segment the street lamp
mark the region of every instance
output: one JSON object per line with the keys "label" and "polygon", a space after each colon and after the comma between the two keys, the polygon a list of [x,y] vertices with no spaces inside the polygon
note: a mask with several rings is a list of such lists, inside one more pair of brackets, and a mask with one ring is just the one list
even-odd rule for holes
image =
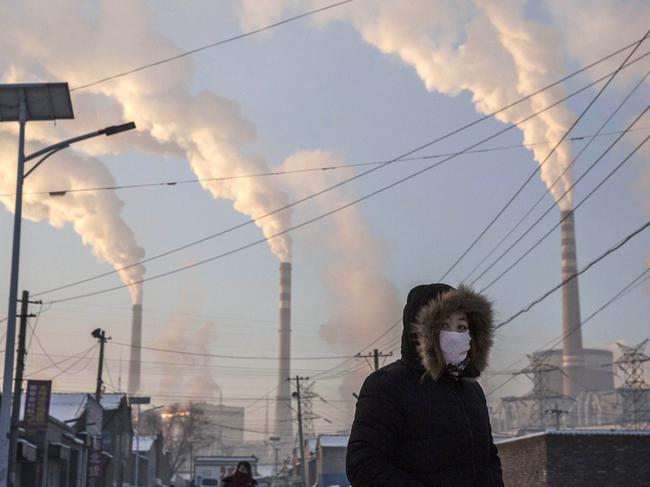
{"label": "street lamp", "polygon": [[[0,487],[4,487],[9,482],[13,483],[13,473],[8,471],[9,436],[11,420],[11,406],[17,306],[22,209],[23,180],[50,156],[74,143],[101,135],[108,136],[135,128],[135,123],[131,122],[126,124],[109,127],[59,142],[28,155],[24,155],[25,135],[25,126],[27,121],[48,121],[74,118],[68,83],[37,83],[35,84],[0,84],[0,122],[19,122],[19,137],[13,236],[6,338],[2,399],[0,403]],[[24,170],[25,162],[41,157],[26,174]]]}

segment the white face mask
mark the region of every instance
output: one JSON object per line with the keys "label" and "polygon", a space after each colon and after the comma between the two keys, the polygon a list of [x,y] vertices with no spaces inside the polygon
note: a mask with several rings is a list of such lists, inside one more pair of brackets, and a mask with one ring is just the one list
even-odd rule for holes
{"label": "white face mask", "polygon": [[462,332],[444,330],[440,330],[440,346],[446,362],[456,365],[460,364],[466,358],[470,348],[470,343],[471,339],[469,330]]}

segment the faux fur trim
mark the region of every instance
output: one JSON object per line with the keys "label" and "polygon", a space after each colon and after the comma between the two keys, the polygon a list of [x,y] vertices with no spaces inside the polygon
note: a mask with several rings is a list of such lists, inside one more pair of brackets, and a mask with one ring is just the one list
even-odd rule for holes
{"label": "faux fur trim", "polygon": [[[468,369],[475,370],[479,374],[487,367],[489,354],[493,341],[493,316],[491,303],[483,296],[465,286],[461,286],[457,289],[447,292],[434,299],[427,305],[422,307],[418,313],[414,329],[418,343],[417,350],[422,364],[429,375],[436,381],[441,377],[446,368],[446,364],[439,343],[439,335],[445,320],[449,315],[457,311],[464,311],[468,316],[471,339]],[[467,380],[476,380],[476,377],[463,376]]]}

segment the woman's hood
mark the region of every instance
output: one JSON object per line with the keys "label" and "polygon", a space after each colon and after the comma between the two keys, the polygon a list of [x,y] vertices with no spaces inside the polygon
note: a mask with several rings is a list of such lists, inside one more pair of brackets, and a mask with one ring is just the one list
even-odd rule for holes
{"label": "woman's hood", "polygon": [[492,346],[494,329],[492,305],[485,297],[465,286],[461,286],[457,289],[453,289],[439,294],[427,304],[421,307],[412,326],[415,336],[415,342],[419,361],[426,371],[434,380],[438,380],[446,368],[446,364],[439,343],[440,332],[447,317],[454,312],[465,312],[468,317],[471,339],[469,362],[462,377],[469,379],[475,378],[486,369],[490,350]]}

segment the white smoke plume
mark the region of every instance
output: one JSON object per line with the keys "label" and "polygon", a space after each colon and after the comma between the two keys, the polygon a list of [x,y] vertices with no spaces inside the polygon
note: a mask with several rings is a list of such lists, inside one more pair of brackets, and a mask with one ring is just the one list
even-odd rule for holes
{"label": "white smoke plume", "polygon": [[[488,114],[558,79],[565,71],[559,35],[552,27],[525,19],[523,3],[517,0],[493,2],[478,0],[415,0],[407,2],[397,2],[390,0],[376,0],[372,2],[355,2],[314,16],[315,23],[336,20],[350,21],[367,42],[386,54],[395,55],[414,68],[428,90],[454,96],[463,91],[470,91],[477,112]],[[528,122],[523,127],[524,143],[559,140],[571,123],[572,117],[566,108],[559,106]],[[240,13],[243,17],[242,23],[249,28],[277,19],[285,8],[292,6],[290,1],[259,4],[253,0],[244,0]],[[517,121],[564,96],[564,88],[557,87],[496,117],[503,122]],[[541,168],[541,178],[549,188],[572,159],[569,144],[562,144]],[[550,190],[557,200],[571,185],[568,171]],[[539,162],[546,158],[550,148],[542,145],[533,149],[534,158]],[[573,204],[569,193],[560,204],[566,210]]]}
{"label": "white smoke plume", "polygon": [[[58,125],[58,130],[48,131],[34,124],[36,136],[44,140],[62,135],[67,130],[93,129],[124,120],[135,120],[138,126],[138,137],[129,139],[121,136],[93,139],[92,143],[80,144],[78,149],[96,155],[104,153],[122,153],[139,149],[162,155],[172,155],[186,157],[198,179],[267,171],[268,167],[262,159],[241,153],[242,146],[255,139],[255,129],[245,118],[236,103],[208,92],[192,93],[193,63],[188,57],[162,68],[146,70],[136,74],[74,92],[73,101],[78,122]],[[154,29],[146,3],[124,0],[98,1],[96,9],[82,9],[78,3],[61,0],[46,2],[9,0],[0,19],[1,42],[0,63],[7,73],[31,73],[31,80],[64,80],[74,87],[159,59],[180,54],[180,50]],[[254,218],[287,203],[286,195],[271,180],[267,179],[238,179],[221,182],[203,182],[202,186],[215,197],[232,200],[234,209]],[[290,214],[285,212],[257,223],[265,236],[270,236],[289,226]],[[271,251],[282,261],[289,260],[291,242],[288,236],[270,240]],[[24,25],[27,21],[31,32],[38,31],[39,35],[25,35]],[[110,114],[115,118],[109,121],[104,118]]]}
{"label": "white smoke plume", "polygon": [[[51,158],[24,181],[23,217],[33,221],[47,220],[53,227],[62,227],[69,223],[81,237],[84,244],[91,246],[93,255],[119,269],[145,257],[144,252],[137,244],[133,233],[121,217],[123,204],[112,191],[70,193],[60,197],[30,194],[35,192],[86,185],[101,186],[114,185],[115,181],[102,163],[94,157],[81,157],[72,151],[67,151]],[[16,173],[17,141],[15,137],[4,132],[0,132],[0,196],[0,201],[10,211],[14,211]],[[119,271],[119,277],[126,283],[142,280],[145,266],[138,265]],[[133,285],[129,288],[133,303],[141,303],[141,285]]]}
{"label": "white smoke plume", "polygon": [[[156,352],[159,361],[168,364],[162,365],[163,377],[160,382],[160,391],[172,391],[179,396],[216,397],[220,391],[220,387],[213,378],[208,366],[211,365],[211,358],[194,355],[185,355]],[[197,329],[188,326],[186,322],[187,316],[178,314],[172,318],[164,331],[153,340],[152,347],[170,349],[196,353],[210,353],[215,336],[216,324],[211,321],[206,321]],[[170,365],[178,362],[180,366]]]}
{"label": "white smoke plume", "polygon": [[[327,266],[327,286],[333,302],[331,315],[320,331],[321,338],[343,353],[352,354],[364,349],[372,338],[378,336],[401,315],[401,307],[397,291],[383,271],[385,256],[381,239],[373,234],[363,217],[358,206],[353,206],[319,223],[318,233],[319,248],[324,249]],[[339,170],[335,176],[329,172],[323,172],[293,175],[287,180],[297,197],[305,196],[337,182],[337,178],[351,176],[351,170],[342,176]],[[298,152],[285,159],[282,168],[288,170],[300,168],[336,166],[343,164],[340,158],[328,152],[315,150]],[[348,187],[332,191],[315,200],[312,210],[318,213],[329,210],[354,197],[354,190]],[[342,383],[341,392],[343,397],[349,397],[352,392],[357,392],[368,371],[364,369],[360,373],[347,376]]]}

